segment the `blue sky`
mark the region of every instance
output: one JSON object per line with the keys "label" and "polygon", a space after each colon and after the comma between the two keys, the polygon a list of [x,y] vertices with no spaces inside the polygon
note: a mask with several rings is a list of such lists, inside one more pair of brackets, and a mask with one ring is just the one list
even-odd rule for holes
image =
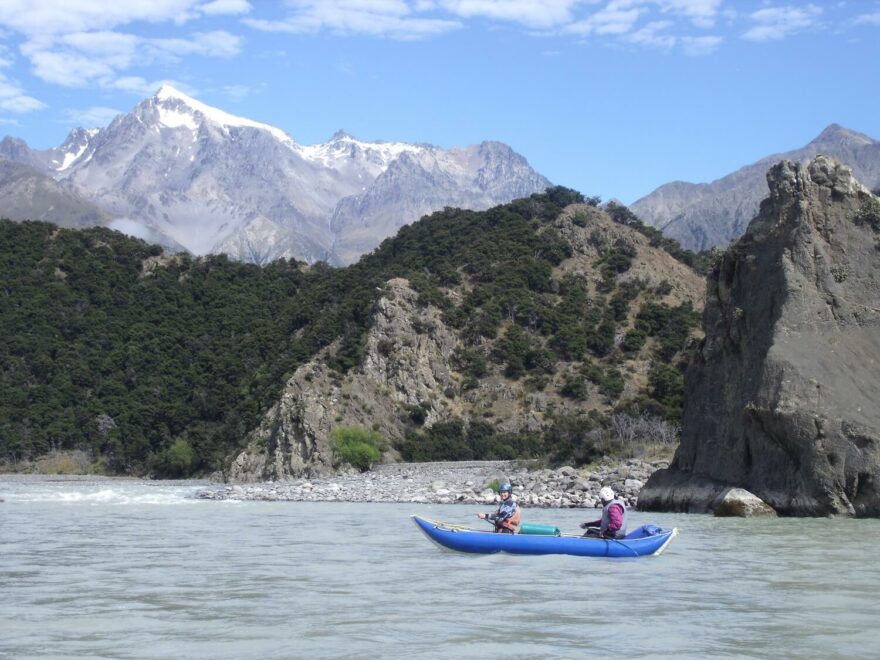
{"label": "blue sky", "polygon": [[361,139],[425,142],[447,147],[494,139],[508,143],[551,180],[592,195],[632,202],[669,180],[709,181],[768,154],[803,146],[832,121],[880,139],[878,67],[880,60],[880,1],[778,2],[759,0],[296,0],[281,2],[247,0],[0,0],[0,133],[21,137],[36,149],[59,145],[73,126],[105,126],[116,113],[126,112],[165,82],[226,111],[277,126],[305,145],[325,141],[340,127]]}

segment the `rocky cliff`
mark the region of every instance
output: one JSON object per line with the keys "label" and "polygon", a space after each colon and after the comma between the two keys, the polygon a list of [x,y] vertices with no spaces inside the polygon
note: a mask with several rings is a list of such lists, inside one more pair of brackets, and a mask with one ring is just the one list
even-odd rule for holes
{"label": "rocky cliff", "polygon": [[[415,414],[419,419],[419,431],[453,419],[480,419],[502,433],[539,432],[560,415],[611,410],[618,401],[633,401],[644,393],[656,346],[651,339],[640,350],[628,353],[614,347],[607,363],[625,375],[621,391],[611,398],[589,383],[580,399],[561,396],[560,391],[589,361],[589,357],[550,364],[542,383],[506,376],[504,365],[493,361],[492,339],[467,337],[461,328],[451,326],[437,305],[424,303],[406,278],[389,279],[374,309],[362,363],[344,376],[326,366],[334,346],[296,370],[287,383],[282,396],[247,439],[247,447],[233,461],[227,477],[239,482],[321,476],[335,469],[329,436],[335,427],[357,425],[375,429],[393,445],[404,438]],[[636,325],[636,316],[644,302],[702,307],[705,283],[698,274],[650,243],[650,239],[614,221],[601,210],[583,204],[569,206],[551,225],[572,251],[553,271],[553,280],[557,285],[568,277],[586,280],[593,307],[604,303],[604,295],[596,292],[602,281],[600,261],[611,245],[627,244],[633,255],[630,270],[616,275],[614,286],[630,287],[634,297],[618,327],[617,344],[622,343],[625,331]],[[464,367],[452,357],[463,349],[486,356],[485,372],[475,379],[459,370]],[[474,285],[467,279],[443,292],[451,310],[461,304]],[[537,333],[529,336],[536,350],[548,341]],[[393,449],[385,454],[385,461],[397,460]],[[498,334],[509,333],[509,322]]]}
{"label": "rocky cliff", "polygon": [[783,515],[880,516],[880,288],[880,201],[854,178],[850,169],[821,155],[807,165],[784,161],[772,167],[767,176],[770,192],[744,236],[725,254],[710,277],[703,322],[706,336],[687,372],[681,445],[670,468],[655,473],[640,494],[639,508],[654,510],[705,511],[713,509],[730,487],[742,487],[755,494]]}
{"label": "rocky cliff", "polygon": [[297,369],[288,382],[281,398],[267,413],[260,426],[248,437],[248,448],[235,459],[230,470],[230,479],[234,481],[266,480],[327,474],[334,469],[330,437],[333,427],[358,425],[378,430],[387,438],[400,438],[403,432],[402,406],[426,403],[426,424],[435,421],[449,403],[441,393],[454,383],[447,359],[455,343],[455,337],[440,319],[439,309],[417,305],[418,295],[405,279],[389,280],[376,309],[362,369],[343,378],[324,364],[325,353]]}

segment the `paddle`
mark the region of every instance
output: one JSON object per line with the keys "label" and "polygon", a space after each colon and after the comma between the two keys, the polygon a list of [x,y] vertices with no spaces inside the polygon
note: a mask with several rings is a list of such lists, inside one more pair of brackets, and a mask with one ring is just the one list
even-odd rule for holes
{"label": "paddle", "polygon": [[490,519],[487,514],[477,514],[478,518],[488,523],[492,524],[496,532],[498,531],[498,526],[495,521]]}

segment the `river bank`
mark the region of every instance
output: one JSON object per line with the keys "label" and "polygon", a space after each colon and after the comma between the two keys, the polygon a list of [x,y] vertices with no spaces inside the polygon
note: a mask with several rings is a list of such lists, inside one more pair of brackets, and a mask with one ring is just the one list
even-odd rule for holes
{"label": "river bank", "polygon": [[348,472],[328,477],[253,484],[236,484],[206,488],[197,492],[198,499],[224,500],[320,502],[367,502],[457,504],[495,504],[499,498],[491,486],[506,482],[512,483],[516,499],[525,506],[548,508],[593,508],[599,506],[598,490],[604,486],[610,486],[631,506],[636,506],[640,490],[652,472],[668,466],[666,459],[653,462],[632,459],[619,463],[609,462],[583,468],[564,466],[556,469],[542,468],[518,461],[482,461],[384,464],[364,473]]}

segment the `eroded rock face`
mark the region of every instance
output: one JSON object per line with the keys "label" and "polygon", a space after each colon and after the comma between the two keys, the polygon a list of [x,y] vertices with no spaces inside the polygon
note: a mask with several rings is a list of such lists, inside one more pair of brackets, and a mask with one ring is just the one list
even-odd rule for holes
{"label": "eroded rock face", "polygon": [[727,252],[710,278],[704,321],[706,337],[687,372],[682,440],[671,467],[654,474],[640,494],[640,508],[651,510],[706,511],[717,505],[720,495],[733,485],[748,489],[783,515],[880,516],[880,257],[876,234],[870,224],[854,220],[872,197],[846,167],[820,155],[806,166],[784,161],[768,171],[770,193],[743,238]]}
{"label": "eroded rock face", "polygon": [[401,415],[402,406],[422,406],[427,425],[439,418],[445,388],[455,384],[447,362],[455,343],[454,334],[442,323],[439,309],[418,305],[418,295],[405,279],[392,279],[386,285],[386,292],[377,304],[373,325],[367,339],[364,363],[360,371],[341,378],[324,364],[322,355],[300,367],[289,380],[281,398],[265,415],[259,428],[249,434],[246,450],[236,457],[230,469],[229,480],[242,482],[320,476],[334,471],[330,436],[334,428],[341,426],[362,426],[375,429],[390,441],[399,439],[405,430]]}

